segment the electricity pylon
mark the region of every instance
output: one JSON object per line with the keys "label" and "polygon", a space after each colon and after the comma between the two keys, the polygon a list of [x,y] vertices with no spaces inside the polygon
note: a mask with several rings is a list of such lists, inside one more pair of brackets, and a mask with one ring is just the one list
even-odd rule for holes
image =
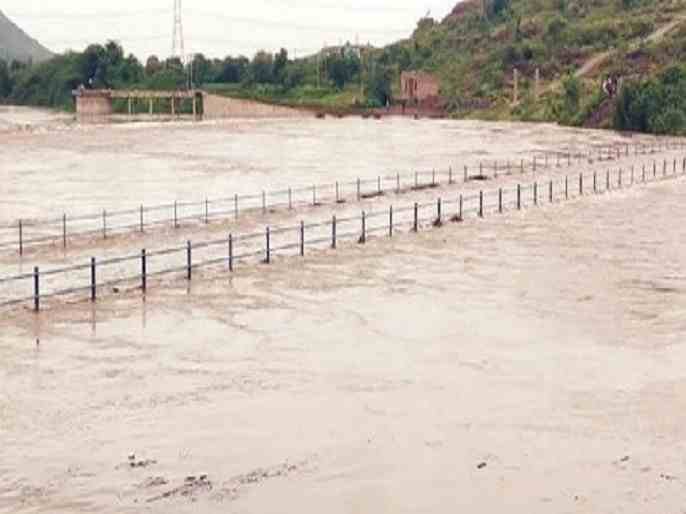
{"label": "electricity pylon", "polygon": [[182,17],[182,0],[174,0],[174,23],[173,28],[172,51],[172,57],[178,57],[185,65],[185,48]]}

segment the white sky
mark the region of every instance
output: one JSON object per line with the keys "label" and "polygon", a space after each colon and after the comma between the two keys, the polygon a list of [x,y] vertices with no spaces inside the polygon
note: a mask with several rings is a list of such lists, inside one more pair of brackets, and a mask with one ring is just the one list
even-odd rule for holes
{"label": "white sky", "polygon": [[[186,53],[201,52],[213,57],[242,54],[250,56],[260,49],[274,51],[283,46],[298,56],[312,53],[325,44],[337,44],[348,41],[381,45],[409,36],[417,21],[430,10],[433,17],[441,19],[459,0],[251,0],[246,3],[216,0],[183,0],[183,17]],[[173,23],[173,0],[73,0],[69,1],[23,0],[2,0],[1,10],[23,29],[50,49],[59,52],[69,49],[81,49],[89,43],[114,39],[123,44],[127,52],[132,52],[142,59],[153,53],[166,58],[171,52],[171,38]]]}

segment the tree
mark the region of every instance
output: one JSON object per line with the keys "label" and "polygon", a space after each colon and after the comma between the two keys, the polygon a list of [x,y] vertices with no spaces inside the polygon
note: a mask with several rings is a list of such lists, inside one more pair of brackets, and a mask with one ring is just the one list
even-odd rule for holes
{"label": "tree", "polygon": [[250,77],[254,83],[272,83],[274,78],[273,72],[274,70],[274,60],[272,54],[260,50],[254,57],[250,67]]}
{"label": "tree", "polygon": [[145,74],[149,77],[157,73],[162,70],[162,64],[159,58],[155,55],[150,55],[147,60],[145,67]]}
{"label": "tree", "polygon": [[392,99],[392,74],[390,68],[372,63],[371,69],[367,76],[366,87],[367,98],[370,105],[377,107],[382,107],[388,104]]}
{"label": "tree", "polygon": [[4,98],[8,97],[11,93],[12,89],[12,84],[9,67],[4,60],[0,60],[0,98]]}
{"label": "tree", "polygon": [[288,58],[288,53],[286,49],[282,48],[279,53],[275,54],[273,64],[272,77],[273,75],[273,81],[279,83],[283,83],[285,71],[289,61]]}
{"label": "tree", "polygon": [[327,76],[334,84],[339,89],[343,89],[346,83],[350,82],[359,72],[360,68],[360,60],[353,54],[347,55],[335,54],[327,57],[324,65]]}

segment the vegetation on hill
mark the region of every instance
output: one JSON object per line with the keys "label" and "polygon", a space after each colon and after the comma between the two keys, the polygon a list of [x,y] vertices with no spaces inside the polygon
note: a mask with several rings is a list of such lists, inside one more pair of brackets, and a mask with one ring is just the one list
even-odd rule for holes
{"label": "vegetation on hill", "polygon": [[[285,104],[335,110],[356,107],[382,107],[398,95],[400,73],[407,70],[422,70],[438,75],[447,112],[456,117],[542,121],[663,133],[686,133],[686,103],[683,98],[686,69],[678,66],[686,57],[686,0],[463,0],[444,20],[421,19],[411,37],[380,49],[347,45],[302,59],[292,60],[284,49],[276,53],[259,52],[250,59],[239,55],[213,60],[198,54],[185,68],[177,59],[162,61],[153,55],[143,64],[115,43],[89,46],[85,51],[67,53],[40,64],[0,63],[0,101],[64,107],[72,105],[71,90],[82,83],[94,87],[173,89],[187,87],[191,73],[193,84],[222,94]],[[600,85],[608,76],[619,77],[620,94],[610,99]],[[519,101],[514,102],[514,70],[519,74]],[[541,78],[537,89],[535,79],[537,69]]]}
{"label": "vegetation on hill", "polygon": [[10,20],[0,11],[0,58],[6,62],[10,62],[14,60],[22,62],[40,62],[51,58],[53,54],[39,43],[28,35]]}
{"label": "vegetation on hill", "polygon": [[[386,47],[378,58],[382,64],[393,68],[396,74],[404,69],[421,69],[435,73],[441,78],[442,90],[453,115],[505,119],[558,121],[566,124],[614,126],[618,119],[613,115],[614,102],[607,98],[601,87],[603,79],[614,74],[630,89],[646,80],[661,81],[662,71],[680,61],[686,48],[686,34],[679,23],[686,12],[686,4],[681,0],[467,0],[456,6],[453,12],[440,22],[429,19],[421,20],[411,38]],[[519,103],[513,105],[514,69],[519,71]],[[643,125],[644,130],[659,131],[664,124]],[[540,73],[540,85],[537,95],[534,78],[536,68]],[[638,87],[645,95],[649,89]],[[626,129],[634,125],[616,125]]]}

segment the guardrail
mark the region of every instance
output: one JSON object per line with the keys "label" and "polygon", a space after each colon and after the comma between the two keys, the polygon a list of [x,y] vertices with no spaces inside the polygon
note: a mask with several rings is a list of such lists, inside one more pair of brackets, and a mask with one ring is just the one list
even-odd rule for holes
{"label": "guardrail", "polygon": [[[589,193],[598,194],[642,184],[686,175],[686,157],[679,165],[675,159],[670,167],[665,160],[660,167],[655,159],[651,168],[644,165],[640,171],[635,169],[607,171],[604,177],[597,172],[566,175],[563,179],[484,191],[467,195],[463,194],[448,200],[440,198],[428,203],[416,203],[399,208],[390,207],[385,210],[344,218],[335,217],[315,223],[301,222],[294,226],[266,227],[264,231],[245,234],[228,234],[229,237],[195,243],[188,241],[185,245],[154,251],[142,250],[138,253],[97,261],[94,257],[85,263],[44,271],[35,266],[33,272],[0,279],[0,285],[7,293],[11,285],[19,286],[14,295],[0,300],[0,308],[30,303],[35,311],[40,311],[43,300],[57,297],[84,296],[95,302],[103,293],[104,288],[113,287],[112,292],[117,292],[116,286],[133,284],[132,288],[147,292],[151,279],[181,273],[187,281],[192,280],[194,269],[220,265],[232,273],[238,264],[248,261],[270,264],[275,255],[297,255],[304,257],[307,249],[336,248],[343,240],[365,244],[372,234],[383,234],[392,237],[398,232],[417,232],[426,225],[437,227],[446,222],[463,222],[469,217],[482,218],[493,212],[501,214],[511,210],[519,211],[527,207],[569,200]],[[44,287],[54,277],[74,276],[71,287],[64,287],[66,281]],[[159,269],[152,269],[153,262],[158,263]]]}
{"label": "guardrail", "polygon": [[446,183],[468,182],[473,179],[495,177],[545,169],[554,164],[559,167],[566,163],[568,167],[575,162],[598,160],[602,161],[625,156],[653,153],[657,151],[683,148],[684,143],[680,141],[662,141],[652,144],[637,143],[611,147],[601,147],[585,152],[560,152],[535,155],[529,159],[482,162],[473,166],[464,166],[458,170],[451,167],[445,170],[422,171],[406,174],[386,175],[368,179],[360,179],[269,191],[245,195],[236,194],[224,197],[193,202],[183,201],[151,206],[140,205],[135,208],[84,214],[63,214],[56,218],[20,219],[12,223],[0,226],[0,251],[16,251],[22,257],[29,246],[59,244],[66,249],[69,240],[79,237],[95,237],[105,239],[118,233],[135,232],[143,233],[153,228],[167,227],[178,228],[184,223],[210,224],[211,220],[239,218],[241,214],[284,208],[292,209],[302,205],[318,206],[327,203],[342,203],[352,198],[358,201],[380,195],[422,189]]}

